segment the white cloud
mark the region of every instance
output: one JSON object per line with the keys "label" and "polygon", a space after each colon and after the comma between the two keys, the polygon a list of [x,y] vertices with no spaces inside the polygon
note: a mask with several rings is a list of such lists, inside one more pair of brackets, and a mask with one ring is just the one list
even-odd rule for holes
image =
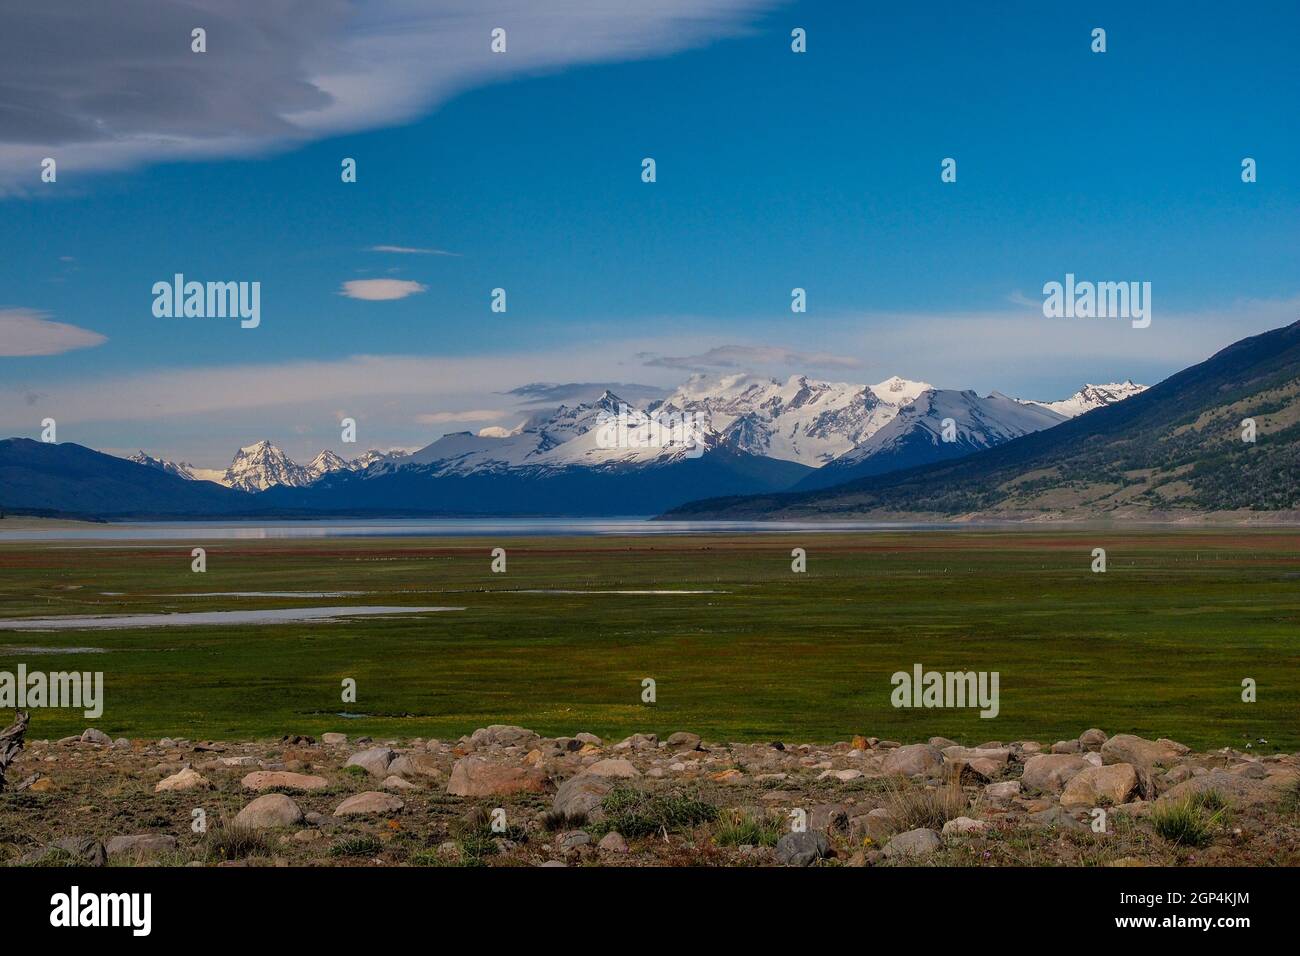
{"label": "white cloud", "polygon": [[[576,64],[650,57],[701,44],[735,32],[775,0],[659,0],[643,4],[605,0],[237,0],[116,0],[112,3],[87,3],[83,0],[44,0],[36,4],[7,4],[0,39],[0,190],[37,192],[40,160],[50,155],[59,161],[59,185],[77,180],[67,173],[124,169],[151,163],[263,154],[334,135],[384,127],[409,120],[472,87]],[[490,30],[503,24],[509,30],[506,54],[489,50]],[[201,22],[207,31],[207,53],[190,51],[190,30]]]}
{"label": "white cloud", "polygon": [[369,279],[344,281],[340,294],[350,298],[369,301],[383,301],[396,300],[427,291],[427,287],[418,282],[408,280],[386,279]]}
{"label": "white cloud", "polygon": [[107,341],[106,337],[98,333],[69,324],[46,319],[46,313],[30,309],[0,309],[0,356],[10,357],[55,355],[78,349],[97,346]]}

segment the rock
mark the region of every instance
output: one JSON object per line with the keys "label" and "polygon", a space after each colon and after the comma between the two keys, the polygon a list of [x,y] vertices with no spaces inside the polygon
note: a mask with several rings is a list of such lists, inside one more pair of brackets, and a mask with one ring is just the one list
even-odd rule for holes
{"label": "rock", "polygon": [[80,738],[81,742],[100,745],[111,745],[112,741],[111,737],[102,731],[94,728],[86,728]]}
{"label": "rock", "polygon": [[956,745],[952,745],[942,749],[943,758],[948,761],[964,761],[970,764],[977,764],[982,762],[1000,769],[1005,768],[1011,757],[1011,751],[1006,748],[968,748]]}
{"label": "rock", "polygon": [[1082,805],[1091,807],[1106,806],[1117,806],[1127,802],[1139,787],[1138,773],[1132,765],[1125,763],[1098,767],[1088,767],[1072,777],[1065,786],[1060,798],[1061,805],[1066,807]]}
{"label": "rock", "polygon": [[102,843],[92,838],[82,837],[70,837],[60,839],[51,844],[51,848],[65,852],[74,858],[80,865],[95,866],[103,866],[107,861],[106,849]]}
{"label": "rock", "polygon": [[584,773],[563,782],[559,787],[553,801],[553,811],[575,818],[591,814],[602,802],[605,796],[614,788],[616,778],[600,777]]}
{"label": "rock", "polygon": [[960,746],[953,740],[940,736],[936,736],[929,739],[929,745],[942,751],[950,747],[956,747]]}
{"label": "rock", "polygon": [[808,829],[820,832],[848,832],[849,826],[849,819],[847,809],[843,804],[822,804],[813,807],[808,816]]}
{"label": "rock", "polygon": [[242,809],[235,817],[235,823],[257,829],[291,826],[302,822],[303,814],[295,802],[285,794],[271,793],[258,797]]}
{"label": "rock", "polygon": [[889,774],[898,774],[909,777],[922,776],[929,776],[937,772],[943,764],[943,753],[929,744],[915,744],[888,750],[882,764],[882,772]]}
{"label": "rock", "polygon": [[333,817],[379,814],[386,815],[400,812],[405,806],[402,800],[391,794],[375,791],[366,791],[347,798],[335,809]]}
{"label": "rock", "polygon": [[348,740],[347,735],[342,733],[329,732],[322,734],[322,743],[329,745],[339,745],[346,744]]}
{"label": "rock", "polygon": [[398,755],[387,768],[388,773],[408,778],[421,777],[440,779],[444,775],[436,756],[426,751],[403,754]]}
{"label": "rock", "polygon": [[1100,749],[1104,764],[1116,764],[1125,763],[1151,770],[1157,767],[1166,767],[1172,765],[1189,752],[1189,748],[1170,740],[1163,738],[1153,741],[1133,735],[1119,734],[1106,740]]}
{"label": "rock", "polygon": [[557,845],[562,849],[575,849],[581,846],[585,846],[591,842],[591,836],[585,831],[577,830],[567,832],[560,835],[557,839]]}
{"label": "rock", "polygon": [[625,759],[607,758],[593,763],[586,769],[585,773],[595,776],[621,778],[627,779],[642,776],[631,762]]}
{"label": "rock", "polygon": [[876,843],[884,843],[897,829],[888,810],[881,808],[875,808],[864,814],[852,816],[850,820],[850,832],[853,839],[860,843],[869,838]]}
{"label": "rock", "polygon": [[669,736],[667,740],[667,746],[671,749],[679,751],[685,750],[692,751],[700,749],[701,737],[697,734],[685,732],[676,732]]}
{"label": "rock", "polygon": [[159,782],[154,788],[154,792],[184,791],[198,788],[211,789],[212,785],[208,780],[190,768],[185,768]]}
{"label": "rock", "polygon": [[382,782],[381,786],[386,790],[414,790],[419,789],[417,785],[397,775],[391,775]]}
{"label": "rock", "polygon": [[242,788],[257,791],[281,788],[306,791],[323,789],[329,785],[326,779],[319,776],[302,774],[285,771],[256,771],[246,775],[241,782]]}
{"label": "rock", "polygon": [[163,834],[142,834],[138,835],[111,837],[106,846],[107,857],[133,857],[138,858],[177,851],[178,845],[175,837]]}
{"label": "rock", "polygon": [[1065,741],[1059,741],[1053,744],[1050,749],[1052,754],[1079,754],[1082,748],[1079,739]]}
{"label": "rock", "polygon": [[1018,779],[996,783],[989,784],[982,789],[985,800],[992,806],[1002,808],[1010,805],[1011,801],[1021,793],[1021,783]]}
{"label": "rock", "polygon": [[599,850],[608,852],[619,853],[627,853],[629,850],[627,843],[620,833],[616,831],[610,831],[601,839],[597,845]]}
{"label": "rock", "polygon": [[884,856],[888,858],[904,856],[924,856],[942,848],[942,839],[935,830],[927,828],[918,828],[897,835],[890,839],[883,849]]}
{"label": "rock", "polygon": [[528,729],[512,725],[496,724],[474,730],[469,740],[470,749],[480,749],[490,747],[504,747],[519,746],[531,749],[540,739],[539,735]]}
{"label": "rock", "polygon": [[632,735],[615,745],[612,749],[619,750],[643,750],[658,749],[658,738],[656,734],[638,734]]}
{"label": "rock", "polygon": [[1047,809],[1030,814],[1028,820],[1035,825],[1045,827],[1053,827],[1064,830],[1088,831],[1089,827],[1081,823],[1060,807],[1052,807]]}
{"label": "rock", "polygon": [[963,835],[983,832],[989,829],[990,823],[964,816],[960,816],[945,823],[942,829],[944,835],[954,834]]}
{"label": "rock", "polygon": [[1091,728],[1080,735],[1078,739],[1081,749],[1088,752],[1099,752],[1108,738],[1106,734],[1099,729]]}
{"label": "rock", "polygon": [[1025,762],[1021,780],[1022,784],[1047,793],[1059,793],[1070,779],[1090,766],[1088,762],[1078,755],[1053,753],[1036,755]]}
{"label": "rock", "polygon": [[521,792],[544,792],[546,788],[546,776],[541,770],[497,764],[478,757],[467,756],[457,761],[452,770],[446,791],[449,795],[472,797],[497,796]]}
{"label": "rock", "polygon": [[388,775],[388,769],[395,757],[394,751],[385,747],[374,747],[352,754],[346,761],[344,766],[359,766],[374,776],[381,777]]}
{"label": "rock", "polygon": [[830,854],[829,841],[824,833],[809,830],[804,832],[789,833],[779,839],[775,848],[775,859],[783,865],[798,866],[808,866]]}
{"label": "rock", "polygon": [[1174,786],[1159,797],[1156,803],[1163,804],[1180,801],[1191,796],[1212,791],[1216,792],[1235,808],[1244,808],[1264,806],[1278,802],[1286,795],[1287,787],[1275,785],[1271,782],[1251,779],[1220,770],[1215,770],[1196,776]]}
{"label": "rock", "polygon": [[574,735],[574,739],[584,744],[599,747],[603,746],[603,742],[601,738],[592,734],[583,732]]}

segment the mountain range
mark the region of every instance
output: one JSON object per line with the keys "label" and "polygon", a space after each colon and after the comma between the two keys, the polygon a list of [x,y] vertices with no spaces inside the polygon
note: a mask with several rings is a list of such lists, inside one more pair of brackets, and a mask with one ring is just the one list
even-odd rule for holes
{"label": "mountain range", "polygon": [[858,518],[932,515],[999,519],[1194,517],[1211,513],[1284,517],[1281,512],[1300,512],[1300,326],[1299,322],[1238,342],[1138,394],[955,461],[931,463],[819,489],[691,502],[669,513],[676,518]]}
{"label": "mountain range", "polygon": [[[702,497],[755,494],[815,488],[964,456],[1062,423],[1077,415],[1140,394],[1144,387],[1131,382],[1086,386],[1068,400],[1045,402],[943,389],[897,377],[872,385],[826,382],[796,374],[783,382],[742,373],[714,379],[696,375],[662,399],[636,407],[608,390],[593,401],[537,412],[513,428],[447,434],[413,453],[369,451],[350,460],[324,449],[307,465],[298,464],[267,439],[238,449],[227,469],[206,469],[140,452],[105,468],[118,481],[127,477],[119,462],[151,472],[152,499],[125,493],[115,500],[105,487],[90,500],[71,492],[73,486],[46,480],[62,470],[57,451],[28,448],[20,438],[0,443],[0,507],[72,514],[89,513],[108,516],[231,514],[654,514]],[[85,470],[95,452],[80,447],[76,467]],[[159,486],[158,474],[174,483]]]}

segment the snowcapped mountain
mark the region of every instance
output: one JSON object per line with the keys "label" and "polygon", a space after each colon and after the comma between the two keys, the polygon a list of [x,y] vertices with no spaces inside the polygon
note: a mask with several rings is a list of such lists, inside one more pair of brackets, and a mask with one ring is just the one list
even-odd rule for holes
{"label": "snowcapped mountain", "polygon": [[313,480],[308,470],[297,464],[269,440],[262,440],[238,450],[223,477],[223,485],[245,491],[259,492],[278,485],[297,487],[305,486]]}
{"label": "snowcapped mountain", "polygon": [[326,449],[302,467],[267,439],[241,449],[220,475],[138,453],[132,460],[188,478],[212,478],[234,489],[257,493],[276,507],[381,510],[388,508],[466,513],[538,512],[647,514],[693,497],[819,487],[973,453],[1056,424],[1099,405],[1119,401],[1144,389],[1130,382],[1088,387],[1060,402],[1021,401],[995,392],[982,397],[971,391],[946,390],[895,376],[873,385],[821,381],[799,374],[782,381],[739,372],[718,378],[694,375],[664,399],[639,406],[607,390],[594,400],[537,412],[513,429],[495,428],[446,434],[412,454],[369,451],[352,461]]}
{"label": "snowcapped mountain", "polygon": [[984,398],[969,390],[927,389],[898,411],[892,420],[854,448],[804,479],[798,487],[802,489],[826,487],[869,475],[880,474],[951,458],[961,457],[1052,426],[1066,420],[1067,416],[1042,406],[1018,401],[995,391]]}
{"label": "snowcapped mountain", "polygon": [[1085,384],[1078,392],[1066,399],[1052,402],[1043,402],[1031,400],[1021,400],[1024,404],[1042,407],[1069,418],[1073,418],[1099,407],[1116,403],[1146,390],[1149,386],[1134,383],[1131,379],[1120,383],[1096,384]]}
{"label": "snowcapped mountain", "polygon": [[754,455],[798,462],[816,468],[850,451],[891,421],[903,407],[931,386],[895,377],[873,386],[815,381],[803,376],[791,376],[785,383],[738,373],[715,381],[697,374],[666,399],[660,408],[697,415],[706,433],[716,433],[722,442]]}
{"label": "snowcapped mountain", "polygon": [[191,472],[188,465],[150,456],[140,449],[136,454],[129,456],[126,460],[157,469],[170,474],[176,475],[187,480],[194,480],[194,476]]}

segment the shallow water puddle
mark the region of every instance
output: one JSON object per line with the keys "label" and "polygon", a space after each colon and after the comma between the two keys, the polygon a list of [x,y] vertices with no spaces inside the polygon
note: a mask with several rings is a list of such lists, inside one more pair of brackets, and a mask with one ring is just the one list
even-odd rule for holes
{"label": "shallow water puddle", "polygon": [[356,607],[327,607],[172,613],[105,616],[68,616],[44,618],[0,619],[0,630],[36,631],[139,628],[211,625],[239,625],[294,622],[368,616],[466,610],[462,607],[360,606]]}

